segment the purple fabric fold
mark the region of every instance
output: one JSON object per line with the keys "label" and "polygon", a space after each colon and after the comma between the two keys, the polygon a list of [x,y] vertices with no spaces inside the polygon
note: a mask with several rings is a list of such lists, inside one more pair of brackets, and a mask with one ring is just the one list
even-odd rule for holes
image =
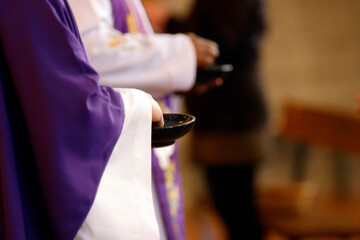
{"label": "purple fabric fold", "polygon": [[[154,181],[162,216],[162,217],[168,240],[181,240],[186,239],[185,232],[184,205],[182,184],[180,170],[178,152],[178,145],[175,145],[176,149],[174,153],[171,157],[170,167],[164,171],[160,166],[157,158],[154,152],[152,152],[152,173]],[[138,32],[148,34],[152,33],[146,29],[142,29],[144,25],[142,18],[135,6],[134,0],[111,0],[114,17],[114,27],[123,33],[126,33],[130,30],[126,19],[130,14],[137,19],[139,26]],[[161,101],[164,101],[168,108],[174,111],[170,101],[170,95],[162,97]]]}
{"label": "purple fabric fold", "polygon": [[75,21],[66,0],[0,0],[0,239],[12,240],[33,239],[73,239],[85,218],[94,200],[101,176],[121,131],[124,118],[124,107],[121,96],[110,88],[98,86],[98,75],[90,65],[78,33]]}
{"label": "purple fabric fold", "polygon": [[152,154],[152,168],[153,178],[155,182],[156,191],[158,196],[161,212],[168,240],[182,240],[186,239],[185,230],[184,204],[183,195],[182,182],[179,163],[178,152],[178,145],[176,142],[175,151],[170,160],[169,166],[165,171],[160,167],[158,159],[153,151]]}

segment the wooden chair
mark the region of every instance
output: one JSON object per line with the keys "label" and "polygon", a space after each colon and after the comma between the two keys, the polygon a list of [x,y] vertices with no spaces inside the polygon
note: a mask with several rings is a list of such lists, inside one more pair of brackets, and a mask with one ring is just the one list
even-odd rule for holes
{"label": "wooden chair", "polygon": [[295,146],[293,180],[298,181],[303,180],[307,157],[308,150],[310,146],[321,146],[329,148],[333,150],[335,164],[338,170],[336,177],[339,188],[343,187],[345,176],[342,170],[346,171],[344,168],[344,156],[351,154],[360,156],[360,117],[356,116],[355,110],[353,116],[347,113],[318,108],[306,105],[294,104],[289,104],[285,107],[284,114],[284,121],[279,131],[279,137],[293,140],[296,144]]}
{"label": "wooden chair", "polygon": [[322,145],[346,153],[356,154],[360,156],[360,116],[357,116],[354,109],[354,114],[351,114],[303,105],[297,104],[289,104],[285,107],[284,116],[284,121],[279,131],[280,136],[292,139],[310,145]]}
{"label": "wooden chair", "polygon": [[[297,104],[289,104],[285,107],[284,116],[284,121],[279,131],[279,137],[289,139],[297,143],[296,157],[294,176],[294,180],[302,180],[304,173],[308,146],[312,146],[316,145],[320,146],[327,147],[338,153],[334,156],[343,156],[343,154],[354,154],[360,156],[360,117],[356,116],[356,111],[351,115],[305,105]],[[352,236],[360,236],[360,201],[352,201],[345,199],[328,201],[321,198],[316,206],[303,211],[275,211],[266,206],[260,207],[264,223],[267,229],[278,232],[289,239],[298,239],[308,237],[329,237],[346,238]],[[339,181],[344,178],[346,173],[340,171],[338,178]],[[341,166],[342,157],[338,157],[337,160]]]}

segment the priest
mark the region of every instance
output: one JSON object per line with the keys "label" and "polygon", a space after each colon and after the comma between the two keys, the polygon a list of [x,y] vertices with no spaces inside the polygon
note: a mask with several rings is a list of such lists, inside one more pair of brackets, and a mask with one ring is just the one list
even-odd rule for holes
{"label": "priest", "polygon": [[[164,112],[177,112],[182,99],[172,93],[189,91],[193,87],[195,80],[195,75],[197,67],[205,68],[212,64],[219,53],[216,43],[199,37],[193,34],[189,36],[182,34],[156,34],[155,35],[140,0],[68,0],[75,16],[83,41],[91,62],[100,75],[100,80],[102,84],[113,87],[134,87],[149,92],[159,102]],[[185,239],[184,216],[184,207],[181,180],[178,157],[178,147],[173,145],[168,147],[155,149],[152,154],[153,177],[155,190],[154,196],[157,200],[154,205],[157,213],[161,239]],[[92,225],[83,230],[89,234],[94,232]]]}
{"label": "priest", "polygon": [[66,0],[0,0],[0,238],[5,240],[52,239],[70,240],[81,236],[79,229],[100,212],[108,218],[98,219],[99,226],[121,229],[121,235],[101,236],[96,239],[159,239],[159,233],[153,205],[151,185],[151,149],[150,145],[151,121],[163,125],[162,113],[156,102],[148,95],[142,91],[130,89],[121,89],[115,90],[98,84],[99,77],[90,64],[80,39],[75,21]]}

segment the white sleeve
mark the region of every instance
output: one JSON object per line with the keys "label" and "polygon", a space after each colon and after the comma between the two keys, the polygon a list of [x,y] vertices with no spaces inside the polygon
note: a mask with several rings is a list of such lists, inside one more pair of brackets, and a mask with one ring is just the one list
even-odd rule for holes
{"label": "white sleeve", "polygon": [[142,91],[125,89],[120,91],[122,96],[125,108],[125,118],[122,131],[102,176],[94,202],[86,218],[76,236],[75,240],[109,240],[113,239],[122,240],[133,239],[137,240],[148,239],[159,239],[159,229],[156,218],[152,193],[151,160],[151,105],[149,97]]}
{"label": "white sleeve", "polygon": [[196,56],[193,44],[187,36],[182,34],[151,34],[149,35],[128,33],[124,34],[114,29],[113,24],[112,8],[109,0],[68,0],[71,6],[73,11],[87,52],[91,62],[100,75],[100,84],[115,87],[128,87],[140,89],[149,93],[156,97],[157,96],[177,91],[185,91],[190,89],[194,85],[196,70]]}

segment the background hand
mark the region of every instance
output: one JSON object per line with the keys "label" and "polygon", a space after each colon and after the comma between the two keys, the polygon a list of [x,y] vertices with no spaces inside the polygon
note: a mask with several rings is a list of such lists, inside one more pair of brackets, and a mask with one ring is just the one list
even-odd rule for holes
{"label": "background hand", "polygon": [[196,53],[197,60],[197,64],[198,68],[206,68],[208,67],[215,62],[215,60],[219,55],[219,48],[216,42],[200,37],[193,33],[187,33],[187,35],[192,41],[194,45]]}
{"label": "background hand", "polygon": [[222,86],[223,82],[223,79],[221,78],[215,78],[208,82],[204,83],[200,83],[195,85],[192,91],[196,94],[199,95],[201,95],[214,88]]}

